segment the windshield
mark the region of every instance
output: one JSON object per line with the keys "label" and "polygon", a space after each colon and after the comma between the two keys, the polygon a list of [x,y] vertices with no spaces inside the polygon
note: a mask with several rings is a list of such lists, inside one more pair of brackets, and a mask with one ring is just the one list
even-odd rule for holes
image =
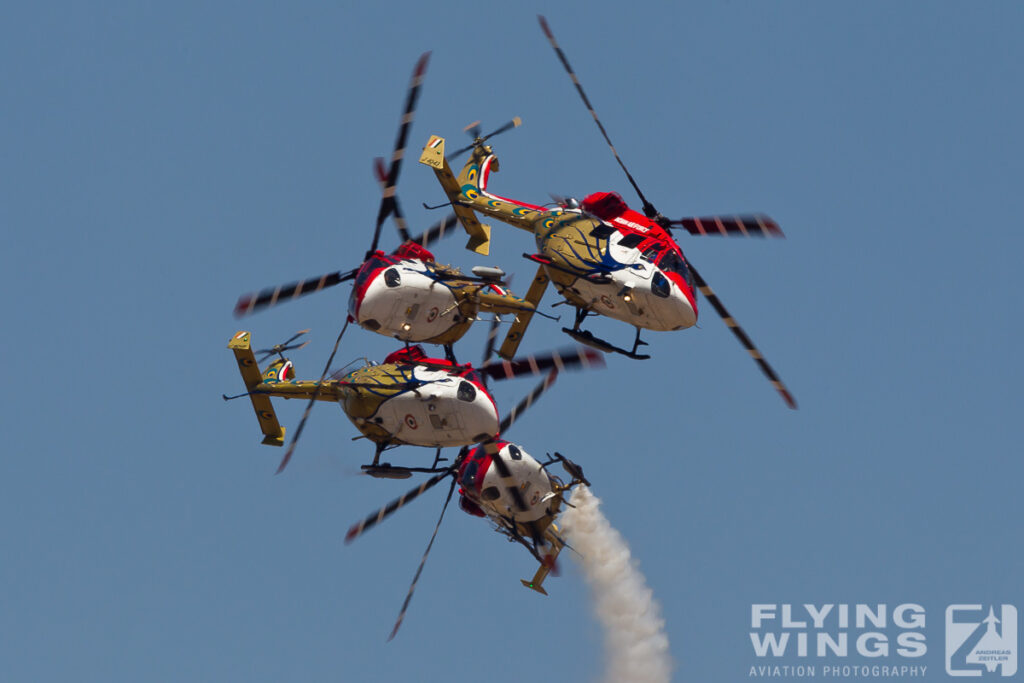
{"label": "windshield", "polygon": [[390,265],[389,262],[378,256],[372,256],[361,268],[355,280],[354,284],[355,290],[360,290],[365,287],[370,276],[380,268]]}
{"label": "windshield", "polygon": [[473,490],[475,486],[475,480],[478,470],[478,461],[473,459],[468,462],[462,475],[460,483],[463,488],[467,490]]}
{"label": "windshield", "polygon": [[672,249],[668,249],[662,255],[657,264],[660,268],[666,271],[677,273],[682,276],[685,282],[689,285],[691,289],[695,289],[695,281],[690,270],[685,261],[681,256]]}

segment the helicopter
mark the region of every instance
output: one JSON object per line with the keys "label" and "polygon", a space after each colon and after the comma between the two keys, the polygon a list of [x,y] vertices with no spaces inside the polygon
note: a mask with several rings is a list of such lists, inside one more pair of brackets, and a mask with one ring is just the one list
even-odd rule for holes
{"label": "helicopter", "polygon": [[[337,402],[362,435],[374,443],[376,448],[372,464],[362,466],[363,471],[375,477],[408,478],[414,471],[432,471],[419,468],[400,467],[380,462],[381,454],[387,449],[404,444],[437,448],[434,466],[440,462],[440,448],[464,446],[485,441],[498,432],[499,422],[496,404],[486,385],[486,379],[508,379],[529,374],[537,374],[551,368],[560,370],[603,365],[603,357],[592,350],[578,347],[512,361],[485,362],[480,368],[443,359],[429,358],[419,345],[406,346],[388,355],[381,365],[367,362],[365,366],[349,372],[344,369],[318,381],[297,380],[293,363],[283,355],[285,351],[302,347],[291,345],[304,331],[284,342],[262,352],[265,357],[278,355],[262,372],[251,346],[251,333],[243,330],[233,335],[227,347],[234,352],[247,392],[234,396],[222,396],[226,400],[249,396],[267,445],[283,446],[284,433],[270,400],[274,397],[308,399],[309,403],[293,440],[293,445],[308,418],[310,408],[317,401]],[[283,471],[294,451],[290,447],[277,471]]]}
{"label": "helicopter", "polygon": [[[438,521],[411,584],[388,640],[393,639],[402,624],[416,586],[453,494],[458,485],[460,508],[472,516],[486,518],[496,531],[525,547],[540,565],[531,579],[520,579],[524,586],[547,596],[543,582],[555,568],[558,555],[566,545],[555,522],[565,500],[565,494],[579,484],[590,485],[580,466],[557,452],[544,463],[540,463],[521,447],[497,435],[474,447],[463,447],[451,466],[429,470],[437,473],[416,487],[350,527],[344,542],[349,543],[434,486],[450,477],[451,484]],[[516,419],[552,385],[559,372],[555,367],[532,392],[526,396],[502,422],[499,433],[505,434]],[[570,479],[568,485],[549,471],[549,466],[559,461]]]}
{"label": "helicopter", "polygon": [[[338,271],[240,296],[234,310],[235,317],[242,317],[284,302],[354,280],[348,307],[348,318],[365,329],[407,342],[443,345],[448,360],[454,360],[453,344],[465,334],[481,312],[499,315],[533,312],[535,307],[512,294],[502,280],[504,274],[499,268],[475,267],[471,276],[454,267],[437,263],[428,246],[445,235],[447,228],[456,222],[452,214],[414,238],[410,234],[395,191],[407,140],[430,52],[421,55],[414,69],[390,165],[386,170],[381,160],[374,165],[383,192],[371,245],[359,267],[346,271]],[[390,254],[378,249],[383,224],[389,216],[394,218],[402,243]],[[517,118],[508,127],[520,125]]]}
{"label": "helicopter", "polygon": [[[775,221],[764,215],[730,215],[669,220],[647,200],[621,159],[543,16],[539,23],[618,162],[642,202],[643,213],[630,209],[619,193],[595,192],[581,200],[556,197],[553,209],[496,195],[488,189],[489,173],[499,171],[498,159],[484,137],[475,136],[471,157],[456,178],[445,156],[445,138],[432,134],[419,160],[433,169],[455,213],[470,238],[467,248],[485,254],[489,248],[490,228],[477,220],[474,211],[533,233],[539,253],[523,255],[539,266],[524,300],[537,307],[550,282],[576,312],[573,327],[561,329],[577,341],[605,352],[615,352],[634,359],[646,359],[651,356],[639,353],[641,330],[667,331],[690,328],[697,323],[697,292],[702,293],[761,369],[789,407],[796,408],[796,402],[786,386],[679,247],[670,230],[681,227],[692,234],[756,237],[783,237],[783,233]],[[580,327],[587,317],[601,315],[633,325],[637,330],[631,349],[617,346]],[[512,324],[498,353],[503,357],[513,357],[532,316],[526,311]]]}

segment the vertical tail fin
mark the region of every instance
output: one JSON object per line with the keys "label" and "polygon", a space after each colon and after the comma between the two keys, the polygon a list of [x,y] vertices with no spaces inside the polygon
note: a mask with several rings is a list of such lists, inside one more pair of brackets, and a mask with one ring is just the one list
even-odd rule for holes
{"label": "vertical tail fin", "polygon": [[[239,331],[230,341],[228,347],[234,354],[247,391],[252,392],[265,378],[260,371],[251,347],[251,334],[246,331]],[[262,443],[266,445],[283,446],[285,429],[281,426],[268,396],[250,393],[250,399],[264,437]],[[267,369],[267,375],[273,374],[274,379],[280,379],[291,370],[291,362],[278,360]]]}
{"label": "vertical tail fin", "polygon": [[419,162],[425,164],[434,169],[436,175],[453,207],[456,214],[470,238],[466,248],[482,255],[489,255],[490,226],[480,223],[471,209],[458,203],[461,195],[463,185],[455,177],[445,156],[445,139],[433,134],[422,152]]}

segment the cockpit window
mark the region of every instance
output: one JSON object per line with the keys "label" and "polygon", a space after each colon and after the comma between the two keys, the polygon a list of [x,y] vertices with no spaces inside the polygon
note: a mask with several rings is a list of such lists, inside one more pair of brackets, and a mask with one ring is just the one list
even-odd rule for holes
{"label": "cockpit window", "polygon": [[509,444],[508,449],[509,455],[512,460],[517,461],[522,460],[522,453],[520,449],[514,444]]}
{"label": "cockpit window", "polygon": [[655,271],[651,284],[652,293],[659,297],[666,298],[669,296],[671,289],[670,281],[659,271]]}
{"label": "cockpit window", "polygon": [[381,267],[389,265],[388,262],[376,256],[370,258],[368,262],[362,267],[355,280],[354,285],[355,289],[361,289],[366,283],[369,278],[370,274],[376,271]]}
{"label": "cockpit window", "polygon": [[462,401],[471,402],[476,398],[476,389],[473,384],[467,381],[462,381],[459,386],[457,392],[457,398]]}
{"label": "cockpit window", "polygon": [[490,486],[482,490],[481,496],[484,500],[491,501],[495,500],[500,497],[500,492],[498,488],[494,486]]}
{"label": "cockpit window", "polygon": [[657,262],[657,257],[659,253],[660,247],[656,246],[652,246],[647,249],[641,254],[641,258],[646,261],[652,263]]}
{"label": "cockpit window", "polygon": [[397,269],[393,267],[384,272],[384,276],[385,284],[390,288],[398,287],[401,283],[401,278]]}
{"label": "cockpit window", "polygon": [[695,281],[689,268],[684,260],[673,249],[667,249],[658,262],[658,266],[663,270],[680,274],[691,288],[695,288]]}
{"label": "cockpit window", "polygon": [[475,480],[478,470],[478,462],[475,460],[470,460],[465,469],[461,478],[461,484],[463,488],[472,489],[475,484]]}
{"label": "cockpit window", "polygon": [[607,224],[600,223],[591,230],[590,235],[598,239],[606,239],[615,233],[615,229]]}
{"label": "cockpit window", "polygon": [[626,248],[635,248],[647,238],[642,235],[632,233],[625,236],[619,241],[619,245]]}

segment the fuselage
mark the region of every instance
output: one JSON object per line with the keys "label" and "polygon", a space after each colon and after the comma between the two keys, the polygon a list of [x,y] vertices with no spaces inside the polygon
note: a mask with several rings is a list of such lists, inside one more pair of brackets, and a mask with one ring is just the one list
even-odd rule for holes
{"label": "fuselage", "polygon": [[532,305],[517,297],[498,283],[478,276],[466,276],[456,268],[436,263],[432,254],[424,248],[412,242],[406,242],[391,255],[378,251],[371,254],[357,272],[349,303],[349,318],[363,328],[410,343],[423,342],[450,345],[462,337],[476,319],[480,311],[497,314],[517,314],[534,309]]}
{"label": "fuselage", "polygon": [[476,171],[464,172],[464,177],[480,180],[463,186],[462,191],[473,209],[533,232],[538,250],[535,260],[544,265],[549,277],[563,297],[574,305],[645,329],[670,330],[692,327],[697,321],[696,288],[682,251],[665,229],[649,218],[629,208],[616,193],[595,193],[584,199],[580,208],[560,207],[549,209],[492,194],[487,189],[487,180],[495,158],[491,153],[482,159]]}
{"label": "fuselage", "polygon": [[393,254],[375,252],[361,267],[356,276],[349,302],[349,314],[352,320],[364,328],[386,336],[410,342],[426,342],[440,338],[457,326],[468,327],[471,322],[459,309],[458,302],[453,288],[435,276],[436,268],[432,256]]}
{"label": "fuselage", "polygon": [[479,442],[495,434],[499,424],[497,408],[491,395],[484,386],[480,376],[470,365],[457,365],[444,360],[425,358],[417,346],[391,354],[383,364],[367,366],[338,379],[339,402],[347,416],[363,434],[375,442],[389,444],[398,443],[434,447],[464,446]]}
{"label": "fuselage", "polygon": [[521,493],[527,509],[521,510],[510,495],[507,482],[503,480],[484,446],[478,446],[468,454],[461,466],[458,475],[460,493],[465,501],[461,506],[471,512],[474,506],[489,517],[510,518],[519,523],[533,522],[552,512],[554,493],[552,478],[542,466],[524,450],[515,444],[499,440],[496,444],[499,456],[507,466],[512,480]]}

